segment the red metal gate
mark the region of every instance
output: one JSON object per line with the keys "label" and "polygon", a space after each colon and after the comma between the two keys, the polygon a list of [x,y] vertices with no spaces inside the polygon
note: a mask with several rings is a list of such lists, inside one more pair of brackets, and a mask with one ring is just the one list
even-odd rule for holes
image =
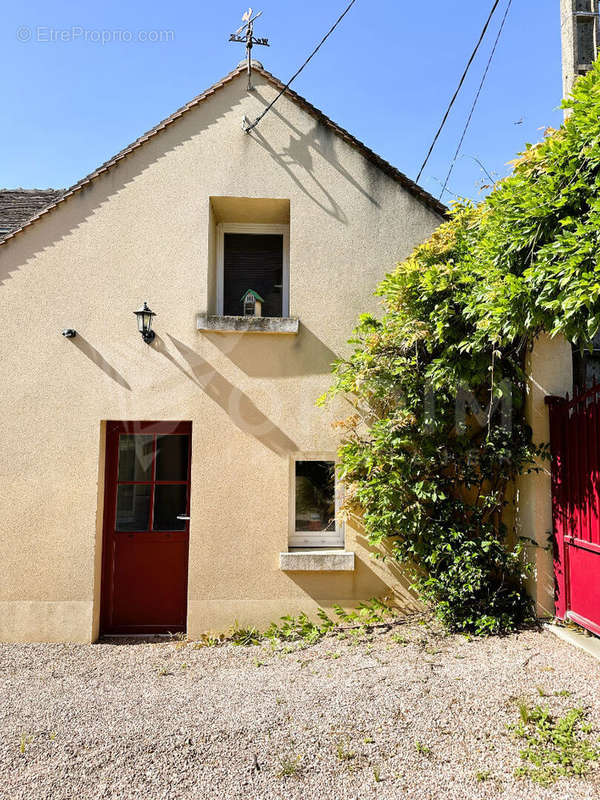
{"label": "red metal gate", "polygon": [[550,443],[552,459],[552,497],[554,544],[554,562],[556,602],[556,615],[561,619],[569,619],[600,635],[600,496],[599,491],[600,469],[600,384],[571,400],[555,397],[546,398],[550,413]]}

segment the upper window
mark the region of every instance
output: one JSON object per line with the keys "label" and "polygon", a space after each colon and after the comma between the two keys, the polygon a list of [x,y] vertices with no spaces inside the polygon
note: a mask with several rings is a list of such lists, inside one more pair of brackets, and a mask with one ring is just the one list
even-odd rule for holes
{"label": "upper window", "polygon": [[[218,314],[230,316],[240,316],[250,313],[267,317],[284,317],[289,315],[289,225],[221,223],[218,228]],[[254,304],[247,303],[249,292]]]}
{"label": "upper window", "polygon": [[293,526],[290,537],[290,545],[300,547],[319,547],[344,546],[344,533],[342,523],[338,521],[338,494],[336,487],[335,462],[323,460],[294,460],[294,503]]}

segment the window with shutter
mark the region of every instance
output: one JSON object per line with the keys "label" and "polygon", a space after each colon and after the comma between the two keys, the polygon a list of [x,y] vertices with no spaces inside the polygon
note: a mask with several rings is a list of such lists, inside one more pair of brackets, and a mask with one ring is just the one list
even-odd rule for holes
{"label": "window with shutter", "polygon": [[246,313],[244,301],[249,291],[259,300],[259,317],[289,317],[289,225],[262,224],[222,223],[218,225],[217,312],[225,316],[242,316]]}

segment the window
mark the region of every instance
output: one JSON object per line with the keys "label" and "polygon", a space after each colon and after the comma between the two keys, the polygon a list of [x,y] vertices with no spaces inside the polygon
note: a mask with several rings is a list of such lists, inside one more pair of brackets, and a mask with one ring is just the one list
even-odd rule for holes
{"label": "window", "polygon": [[293,511],[291,518],[290,545],[297,547],[344,547],[344,534],[343,525],[337,519],[339,493],[336,489],[336,479],[335,462],[331,460],[323,460],[299,458],[293,462]]}
{"label": "window", "polygon": [[579,64],[591,64],[595,61],[596,55],[595,29],[596,25],[596,19],[577,19],[577,59]]}
{"label": "window", "polygon": [[261,315],[265,317],[289,317],[289,225],[279,224],[220,223],[218,227],[217,250],[217,311],[219,315],[240,316],[244,314],[244,298],[250,289],[261,298]]}
{"label": "window", "polygon": [[592,350],[581,353],[579,347],[575,345],[573,347],[573,367],[574,389],[583,392],[600,383],[600,334],[597,334],[592,341]]}
{"label": "window", "polygon": [[188,508],[189,466],[189,435],[169,434],[131,434],[121,433],[119,439],[117,485],[116,524],[115,530],[120,532],[179,531],[186,529],[186,520],[178,518],[185,515]]}

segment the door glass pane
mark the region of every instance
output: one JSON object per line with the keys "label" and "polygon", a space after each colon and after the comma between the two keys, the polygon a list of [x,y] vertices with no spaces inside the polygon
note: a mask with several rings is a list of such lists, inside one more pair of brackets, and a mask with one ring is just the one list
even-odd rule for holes
{"label": "door glass pane", "polygon": [[186,526],[186,521],[177,519],[177,515],[185,515],[187,507],[187,485],[183,484],[167,485],[159,485],[155,485],[154,504],[154,519],[153,530],[158,531],[174,531],[185,530]]}
{"label": "door glass pane", "polygon": [[296,461],[295,491],[296,499],[296,512],[295,531],[335,531],[335,469],[334,462],[320,461]]}
{"label": "door glass pane", "polygon": [[118,486],[117,497],[116,531],[146,531],[149,525],[150,503],[150,492],[151,486],[147,484],[122,484]]}
{"label": "door glass pane", "polygon": [[157,437],[156,470],[156,480],[161,481],[186,481],[188,474],[188,453],[189,437],[186,435],[160,435]]}
{"label": "door glass pane", "polygon": [[152,480],[153,444],[153,435],[123,434],[119,438],[119,456],[118,481],[143,481]]}

